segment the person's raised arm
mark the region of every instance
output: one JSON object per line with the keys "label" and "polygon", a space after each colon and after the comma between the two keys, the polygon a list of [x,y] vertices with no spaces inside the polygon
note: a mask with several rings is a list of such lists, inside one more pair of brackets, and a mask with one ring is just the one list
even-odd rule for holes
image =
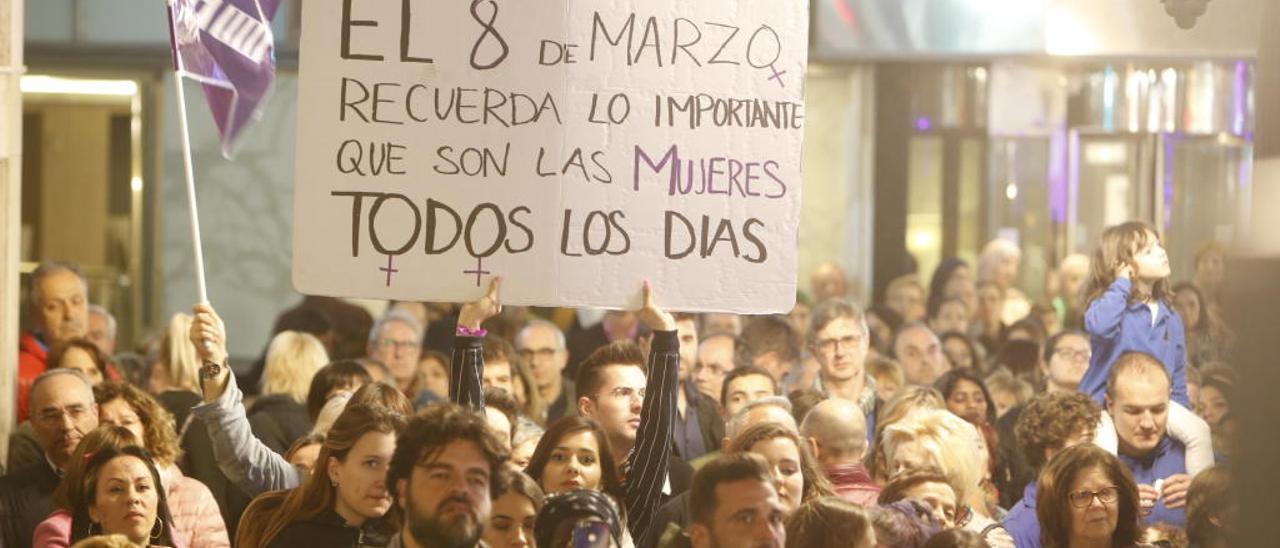
{"label": "person's raised arm", "polygon": [[1084,320],[1085,329],[1089,334],[1107,339],[1113,339],[1118,336],[1124,313],[1127,307],[1132,288],[1132,268],[1126,264],[1116,268],[1116,278],[1103,294],[1093,301],[1087,304]]}
{"label": "person's raised arm", "polygon": [[502,277],[496,277],[491,280],[487,293],[479,299],[464,305],[459,314],[449,373],[449,397],[451,402],[483,412],[484,408],[483,387],[483,365],[482,342],[485,334],[481,327],[484,321],[500,313],[502,309],[499,294]]}
{"label": "person's raised arm", "polygon": [[189,336],[201,361],[201,386],[205,403],[192,409],[192,414],[204,423],[212,443],[213,453],[220,470],[234,483],[251,496],[271,490],[295,488],[302,483],[299,470],[265,445],[253,435],[242,401],[242,394],[236,385],[227,361],[225,324],[212,307],[206,304],[197,304],[193,309],[194,314]]}
{"label": "person's raised arm", "polygon": [[638,313],[639,319],[654,332],[648,358],[648,377],[635,444],[624,466],[626,476],[624,488],[628,525],[636,546],[651,546],[647,538],[651,522],[657,512],[662,491],[667,479],[666,475],[672,447],[678,385],[679,344],[674,317],[655,303],[650,284],[646,281],[643,286],[643,307]]}

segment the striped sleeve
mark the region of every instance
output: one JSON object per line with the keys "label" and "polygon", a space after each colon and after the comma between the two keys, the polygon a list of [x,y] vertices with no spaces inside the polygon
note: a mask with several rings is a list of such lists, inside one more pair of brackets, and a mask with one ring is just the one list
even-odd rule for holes
{"label": "striped sleeve", "polygon": [[449,398],[451,402],[483,412],[484,408],[483,387],[483,362],[481,338],[456,336],[452,353],[449,377]]}
{"label": "striped sleeve", "polygon": [[676,331],[659,331],[654,333],[649,356],[646,390],[635,444],[625,463],[625,479],[624,492],[629,530],[636,546],[652,546],[648,538],[650,526],[658,509],[667,474],[668,463],[672,450],[672,441],[676,412],[676,402],[678,386],[679,344]]}

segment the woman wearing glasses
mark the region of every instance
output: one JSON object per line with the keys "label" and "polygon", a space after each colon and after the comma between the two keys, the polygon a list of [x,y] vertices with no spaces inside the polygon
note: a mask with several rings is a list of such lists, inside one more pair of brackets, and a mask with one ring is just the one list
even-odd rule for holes
{"label": "woman wearing glasses", "polygon": [[1062,450],[1054,457],[1039,476],[1036,511],[1041,528],[1041,545],[1047,548],[1079,548],[1083,547],[1120,548],[1140,547],[1141,532],[1139,495],[1136,483],[1131,474],[1115,456],[1092,444],[1082,444]]}

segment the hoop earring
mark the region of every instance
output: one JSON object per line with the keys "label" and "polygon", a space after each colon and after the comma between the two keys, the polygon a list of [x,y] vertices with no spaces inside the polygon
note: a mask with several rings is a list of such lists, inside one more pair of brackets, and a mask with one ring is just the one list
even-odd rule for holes
{"label": "hoop earring", "polygon": [[162,519],[157,518],[153,527],[150,537],[153,540],[159,540],[163,534],[164,531]]}
{"label": "hoop earring", "polygon": [[101,525],[91,520],[87,528],[86,537],[92,537],[98,535],[94,533],[94,526],[97,525],[99,526],[99,531],[101,531]]}

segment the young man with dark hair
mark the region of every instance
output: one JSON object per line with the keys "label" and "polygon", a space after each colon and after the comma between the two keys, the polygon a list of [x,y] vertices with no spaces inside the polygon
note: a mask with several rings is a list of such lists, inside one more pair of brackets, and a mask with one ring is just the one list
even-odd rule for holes
{"label": "young man with dark hair", "polygon": [[651,288],[645,283],[643,306],[635,315],[653,333],[648,360],[635,344],[624,342],[613,343],[595,351],[580,364],[576,375],[577,409],[580,415],[598,421],[605,430],[623,475],[625,513],[636,546],[648,546],[645,536],[666,487],[671,495],[679,492],[681,477],[692,473],[687,464],[672,455],[672,439],[677,417],[676,401],[679,376],[679,343],[675,318],[654,304]]}
{"label": "young man with dark hair", "polygon": [[768,370],[779,385],[785,385],[784,378],[802,373],[802,357],[798,337],[793,330],[789,321],[783,316],[762,316],[753,319],[745,326],[741,337],[748,355],[748,363]]}
{"label": "young man with dark hair", "polygon": [[390,543],[391,548],[423,548],[439,546],[468,547],[479,546],[482,530],[489,521],[492,499],[503,490],[500,473],[509,456],[506,447],[491,431],[483,418],[472,410],[453,404],[435,404],[428,407],[414,418],[399,438],[387,474],[387,482],[396,508],[402,516],[402,526]]}
{"label": "young man with dark hair", "polygon": [[722,456],[701,468],[695,476],[690,495],[691,522],[688,529],[693,548],[713,548],[747,546],[765,548],[779,548],[785,544],[786,536],[783,511],[766,462],[758,455],[749,452]]}
{"label": "young man with dark hair", "polygon": [[1048,339],[1045,345],[1042,368],[1045,379],[1045,390],[1049,392],[1058,391],[1075,392],[1088,367],[1091,356],[1091,349],[1088,335],[1082,332],[1069,330],[1059,332]]}
{"label": "young man with dark hair", "polygon": [[515,395],[512,361],[515,357],[515,353],[511,345],[506,341],[499,337],[487,334],[482,340],[481,344],[482,354],[485,366],[483,374],[483,383],[486,388],[496,388],[504,390],[509,394]]}
{"label": "young man with dark hair", "polygon": [[778,395],[779,391],[777,382],[767,370],[756,366],[745,366],[734,369],[726,376],[722,385],[720,410],[723,420],[727,422],[740,410],[750,402],[763,397]]}

